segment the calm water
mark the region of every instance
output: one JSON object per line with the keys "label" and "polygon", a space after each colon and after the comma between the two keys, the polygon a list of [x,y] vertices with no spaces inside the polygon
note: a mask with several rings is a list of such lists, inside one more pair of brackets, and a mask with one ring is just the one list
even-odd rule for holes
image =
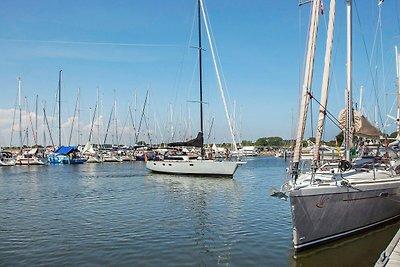
{"label": "calm water", "polygon": [[269,157],[259,157],[251,160],[237,171],[234,179],[201,178],[163,175],[149,173],[142,162],[91,164],[76,166],[59,165],[43,167],[22,167],[0,168],[0,266],[60,265],[111,266],[304,266],[371,266],[399,228],[398,222],[373,231],[300,254],[293,253],[291,239],[291,220],[289,203],[269,196],[272,188],[279,188],[285,178],[286,161]]}

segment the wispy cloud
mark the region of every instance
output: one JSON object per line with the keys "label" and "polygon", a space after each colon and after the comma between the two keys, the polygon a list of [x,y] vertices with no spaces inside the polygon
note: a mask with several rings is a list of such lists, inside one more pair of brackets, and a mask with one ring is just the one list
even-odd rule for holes
{"label": "wispy cloud", "polygon": [[13,39],[1,39],[0,37],[0,42],[7,42],[28,43],[34,43],[51,44],[72,45],[81,45],[102,46],[117,46],[138,47],[178,47],[182,45],[174,44],[168,44],[146,43],[126,43],[104,42],[93,42],[77,41],[73,41],[51,40],[35,40]]}
{"label": "wispy cloud", "polygon": [[[122,43],[100,42],[86,42],[47,40],[28,40],[0,39],[0,45],[4,55],[1,59],[4,62],[16,60],[23,60],[25,63],[27,59],[75,59],[89,61],[120,62],[134,63],[135,62],[154,62],[163,60],[167,57],[169,52],[174,53],[179,45],[171,44],[137,43]],[[168,52],[162,49],[162,47],[166,48]]]}

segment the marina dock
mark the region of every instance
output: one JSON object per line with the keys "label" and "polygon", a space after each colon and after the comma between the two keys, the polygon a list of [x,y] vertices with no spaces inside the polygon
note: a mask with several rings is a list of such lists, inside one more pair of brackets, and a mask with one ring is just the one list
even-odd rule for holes
{"label": "marina dock", "polygon": [[389,267],[400,266],[400,229],[399,229],[394,237],[387,247],[381,254],[378,260],[375,265],[375,267],[383,267],[381,266]]}

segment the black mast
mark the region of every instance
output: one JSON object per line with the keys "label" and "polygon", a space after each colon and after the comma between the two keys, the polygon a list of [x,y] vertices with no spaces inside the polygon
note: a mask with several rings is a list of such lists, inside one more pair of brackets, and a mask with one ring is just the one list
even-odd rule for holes
{"label": "black mast", "polygon": [[198,40],[199,60],[199,79],[200,99],[200,127],[202,134],[203,132],[203,103],[202,84],[202,53],[201,34],[201,13],[200,0],[198,0]]}
{"label": "black mast", "polygon": [[[198,40],[199,60],[199,77],[200,105],[200,130],[203,135],[203,102],[202,83],[202,53],[201,34],[201,4],[200,0],[198,0]],[[202,144],[201,151],[201,155],[203,158],[204,154],[204,149]]]}
{"label": "black mast", "polygon": [[59,138],[59,147],[61,147],[61,78],[62,70],[60,70],[59,72],[59,76],[58,93],[58,108],[59,114],[58,118]]}

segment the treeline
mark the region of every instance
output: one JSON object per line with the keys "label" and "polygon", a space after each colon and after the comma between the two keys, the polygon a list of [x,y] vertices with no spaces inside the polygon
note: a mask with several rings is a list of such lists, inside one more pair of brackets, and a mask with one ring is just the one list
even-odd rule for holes
{"label": "treeline", "polygon": [[[290,147],[293,143],[294,145],[295,140],[284,140],[283,138],[279,137],[260,137],[262,138],[258,138],[255,142],[247,140],[243,140],[241,143],[242,146],[247,146],[268,147]],[[321,142],[326,145],[334,147],[334,146],[338,146],[338,144],[342,144],[344,138],[342,132],[337,135],[336,135],[334,140],[326,141]],[[303,147],[307,147],[309,143],[315,143],[315,137],[311,137],[305,141],[303,141]],[[389,138],[394,138],[397,136],[397,132],[394,132],[387,136]]]}
{"label": "treeline", "polygon": [[292,143],[294,141],[290,140],[284,140],[283,138],[279,137],[261,137],[263,138],[258,138],[255,142],[247,140],[243,140],[241,143],[242,146],[248,146],[267,147],[289,147]]}

